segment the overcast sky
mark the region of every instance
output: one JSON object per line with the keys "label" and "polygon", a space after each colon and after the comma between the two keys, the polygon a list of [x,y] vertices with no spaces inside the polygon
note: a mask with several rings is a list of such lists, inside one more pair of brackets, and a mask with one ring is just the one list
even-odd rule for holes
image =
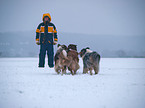
{"label": "overcast sky", "polygon": [[69,32],[73,33],[94,34],[109,35],[124,36],[131,35],[129,36],[136,35],[145,35],[145,0],[0,0],[0,32],[19,31],[23,31],[34,30],[36,29],[38,24],[42,22],[42,17],[43,13],[50,13],[52,17],[52,22],[56,25],[58,32]]}

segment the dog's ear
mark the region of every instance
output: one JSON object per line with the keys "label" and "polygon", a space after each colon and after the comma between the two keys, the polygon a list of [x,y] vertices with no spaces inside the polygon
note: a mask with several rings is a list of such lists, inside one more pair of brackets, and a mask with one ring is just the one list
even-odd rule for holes
{"label": "dog's ear", "polygon": [[88,46],[86,49],[90,49]]}
{"label": "dog's ear", "polygon": [[66,47],[69,48],[70,48],[70,44]]}
{"label": "dog's ear", "polygon": [[66,47],[68,46],[64,45],[65,48],[68,48]]}
{"label": "dog's ear", "polygon": [[67,50],[68,49],[66,45],[62,45],[65,50]]}
{"label": "dog's ear", "polygon": [[57,47],[61,46],[62,45],[58,44]]}

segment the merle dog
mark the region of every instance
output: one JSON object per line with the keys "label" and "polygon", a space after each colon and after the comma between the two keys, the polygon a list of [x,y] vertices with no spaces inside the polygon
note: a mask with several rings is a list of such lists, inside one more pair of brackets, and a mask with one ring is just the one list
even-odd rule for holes
{"label": "merle dog", "polygon": [[90,71],[90,75],[92,75],[92,73],[93,75],[92,70],[94,70],[96,75],[97,73],[98,75],[99,69],[100,56],[97,52],[91,51],[89,47],[82,49],[80,53],[79,53],[83,60],[83,71],[84,75],[86,72],[87,74],[89,70]]}

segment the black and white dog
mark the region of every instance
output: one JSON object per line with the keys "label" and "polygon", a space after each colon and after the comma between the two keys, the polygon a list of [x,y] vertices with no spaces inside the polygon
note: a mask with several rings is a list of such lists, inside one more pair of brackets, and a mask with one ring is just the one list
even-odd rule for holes
{"label": "black and white dog", "polygon": [[87,74],[89,70],[90,71],[90,75],[92,75],[92,73],[93,75],[92,70],[94,70],[96,75],[97,73],[98,75],[99,69],[100,56],[97,52],[91,51],[89,47],[82,49],[80,53],[79,53],[83,60],[83,71],[84,75],[86,72]]}

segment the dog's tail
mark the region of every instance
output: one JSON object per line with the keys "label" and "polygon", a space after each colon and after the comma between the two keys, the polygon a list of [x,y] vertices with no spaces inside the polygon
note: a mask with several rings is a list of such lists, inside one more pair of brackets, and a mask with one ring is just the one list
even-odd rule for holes
{"label": "dog's tail", "polygon": [[65,59],[68,59],[66,50],[62,50],[62,53]]}
{"label": "dog's tail", "polygon": [[101,56],[99,56],[101,55],[96,52],[92,52],[92,55],[91,53],[93,60],[93,62],[97,64],[99,64]]}
{"label": "dog's tail", "polygon": [[99,70],[99,66],[100,58],[101,58],[99,54],[96,52],[92,52],[93,63],[94,67],[95,74],[98,74]]}
{"label": "dog's tail", "polygon": [[100,62],[100,58],[101,58],[100,54],[96,55],[98,56],[98,64]]}

